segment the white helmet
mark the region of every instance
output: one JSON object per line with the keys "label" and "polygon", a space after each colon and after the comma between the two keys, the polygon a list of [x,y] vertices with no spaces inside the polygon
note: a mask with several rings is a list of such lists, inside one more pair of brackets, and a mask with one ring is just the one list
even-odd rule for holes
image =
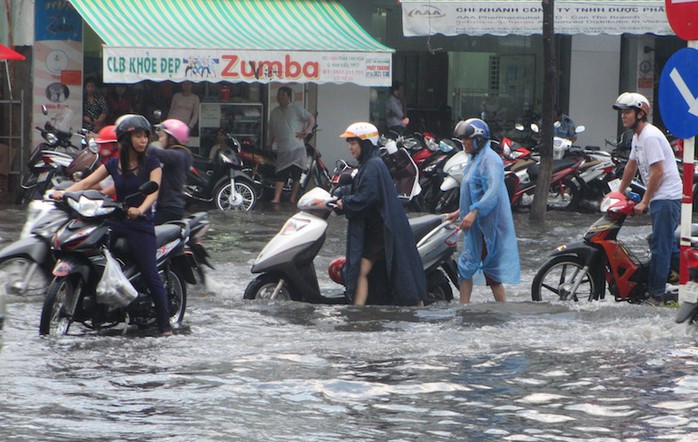
{"label": "white helmet", "polygon": [[612,107],[616,110],[622,110],[626,109],[633,108],[640,110],[644,112],[647,117],[650,112],[650,104],[648,99],[643,95],[638,93],[632,92],[624,92],[617,98],[615,103]]}
{"label": "white helmet", "polygon": [[357,138],[361,140],[368,140],[375,146],[377,146],[379,141],[379,134],[378,130],[375,125],[365,122],[357,122],[350,125],[340,136],[340,138]]}

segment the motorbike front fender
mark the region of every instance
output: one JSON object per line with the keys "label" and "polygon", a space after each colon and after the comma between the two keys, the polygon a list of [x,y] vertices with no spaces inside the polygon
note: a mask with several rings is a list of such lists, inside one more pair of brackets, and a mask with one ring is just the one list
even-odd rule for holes
{"label": "motorbike front fender", "polygon": [[600,250],[586,243],[580,241],[560,246],[554,251],[551,253],[550,257],[566,255],[575,256],[583,260],[584,263],[590,267],[596,267],[594,266],[604,265],[606,259],[602,259],[602,254]]}
{"label": "motorbike front fender", "polygon": [[48,264],[50,257],[50,252],[49,245],[44,241],[33,236],[18,240],[8,245],[1,250],[0,251],[0,261],[3,260],[14,257],[26,257],[42,266]]}
{"label": "motorbike front fender", "polygon": [[440,186],[441,191],[445,192],[460,186],[460,183],[455,179],[452,177],[448,176],[444,178],[444,179]]}
{"label": "motorbike front fender", "polygon": [[59,259],[53,269],[52,274],[56,277],[65,277],[72,274],[80,274],[84,281],[89,281],[90,271],[90,266],[86,262],[67,255],[66,257]]}

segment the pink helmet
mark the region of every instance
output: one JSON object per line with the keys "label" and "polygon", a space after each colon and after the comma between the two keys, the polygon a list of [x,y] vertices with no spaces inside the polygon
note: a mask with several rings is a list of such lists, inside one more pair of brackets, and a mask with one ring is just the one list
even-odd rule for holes
{"label": "pink helmet", "polygon": [[189,128],[187,124],[179,120],[175,119],[167,119],[157,126],[160,129],[167,133],[173,137],[181,144],[185,145],[189,140]]}

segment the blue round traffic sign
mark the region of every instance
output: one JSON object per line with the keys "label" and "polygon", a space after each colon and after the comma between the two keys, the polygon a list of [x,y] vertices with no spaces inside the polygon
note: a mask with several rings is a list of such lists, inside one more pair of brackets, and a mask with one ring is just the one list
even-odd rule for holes
{"label": "blue round traffic sign", "polygon": [[690,48],[683,48],[675,53],[666,63],[661,75],[659,85],[659,103],[663,122],[671,133],[677,137],[686,139],[698,135],[698,74],[698,49]]}

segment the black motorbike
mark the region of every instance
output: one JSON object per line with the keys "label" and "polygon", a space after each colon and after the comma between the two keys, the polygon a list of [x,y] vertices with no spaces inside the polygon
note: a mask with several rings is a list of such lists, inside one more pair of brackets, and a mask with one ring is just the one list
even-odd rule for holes
{"label": "black motorbike", "polygon": [[226,148],[218,152],[213,160],[196,155],[187,176],[187,182],[184,193],[190,200],[210,203],[214,202],[219,211],[249,211],[255,207],[258,196],[254,189],[255,183],[243,170],[243,165],[240,158],[241,147],[237,139],[226,134]]}
{"label": "black motorbike", "polygon": [[[155,307],[147,286],[129,255],[127,241],[122,237],[112,242],[111,230],[107,222],[109,218],[123,217],[130,201],[137,196],[151,194],[159,188],[153,181],[143,184],[137,193],[126,198],[124,203],[116,202],[109,197],[95,190],[64,193],[62,203],[70,208],[75,217],[58,230],[51,240],[52,250],[58,260],[52,272],[54,277],[50,285],[43,305],[39,327],[40,334],[62,335],[67,333],[72,323],[77,322],[91,329],[101,329],[125,323],[147,328],[155,324]],[[184,250],[190,234],[189,224],[184,221],[176,221],[155,227],[157,247],[157,265],[167,293],[171,323],[177,324],[182,321],[186,307],[186,283],[197,283],[193,271],[196,266]],[[126,305],[107,305],[97,294],[97,289],[107,263],[106,249],[119,263],[123,273],[137,293],[136,298]]]}
{"label": "black motorbike", "polygon": [[[54,186],[61,180],[67,177],[72,179],[71,175],[80,170],[82,176],[87,172],[94,170],[99,163],[96,145],[82,155],[78,163],[74,162],[88,146],[86,131],[76,134],[82,136],[82,146],[75,146],[71,141],[73,133],[64,131],[56,127],[49,119],[42,128],[37,125],[36,129],[40,131],[43,141],[34,148],[27,162],[27,169],[22,178],[21,188],[16,197],[16,204],[23,205],[34,199],[41,199],[46,191]],[[48,115],[48,109],[43,105],[42,111],[44,115]]]}

